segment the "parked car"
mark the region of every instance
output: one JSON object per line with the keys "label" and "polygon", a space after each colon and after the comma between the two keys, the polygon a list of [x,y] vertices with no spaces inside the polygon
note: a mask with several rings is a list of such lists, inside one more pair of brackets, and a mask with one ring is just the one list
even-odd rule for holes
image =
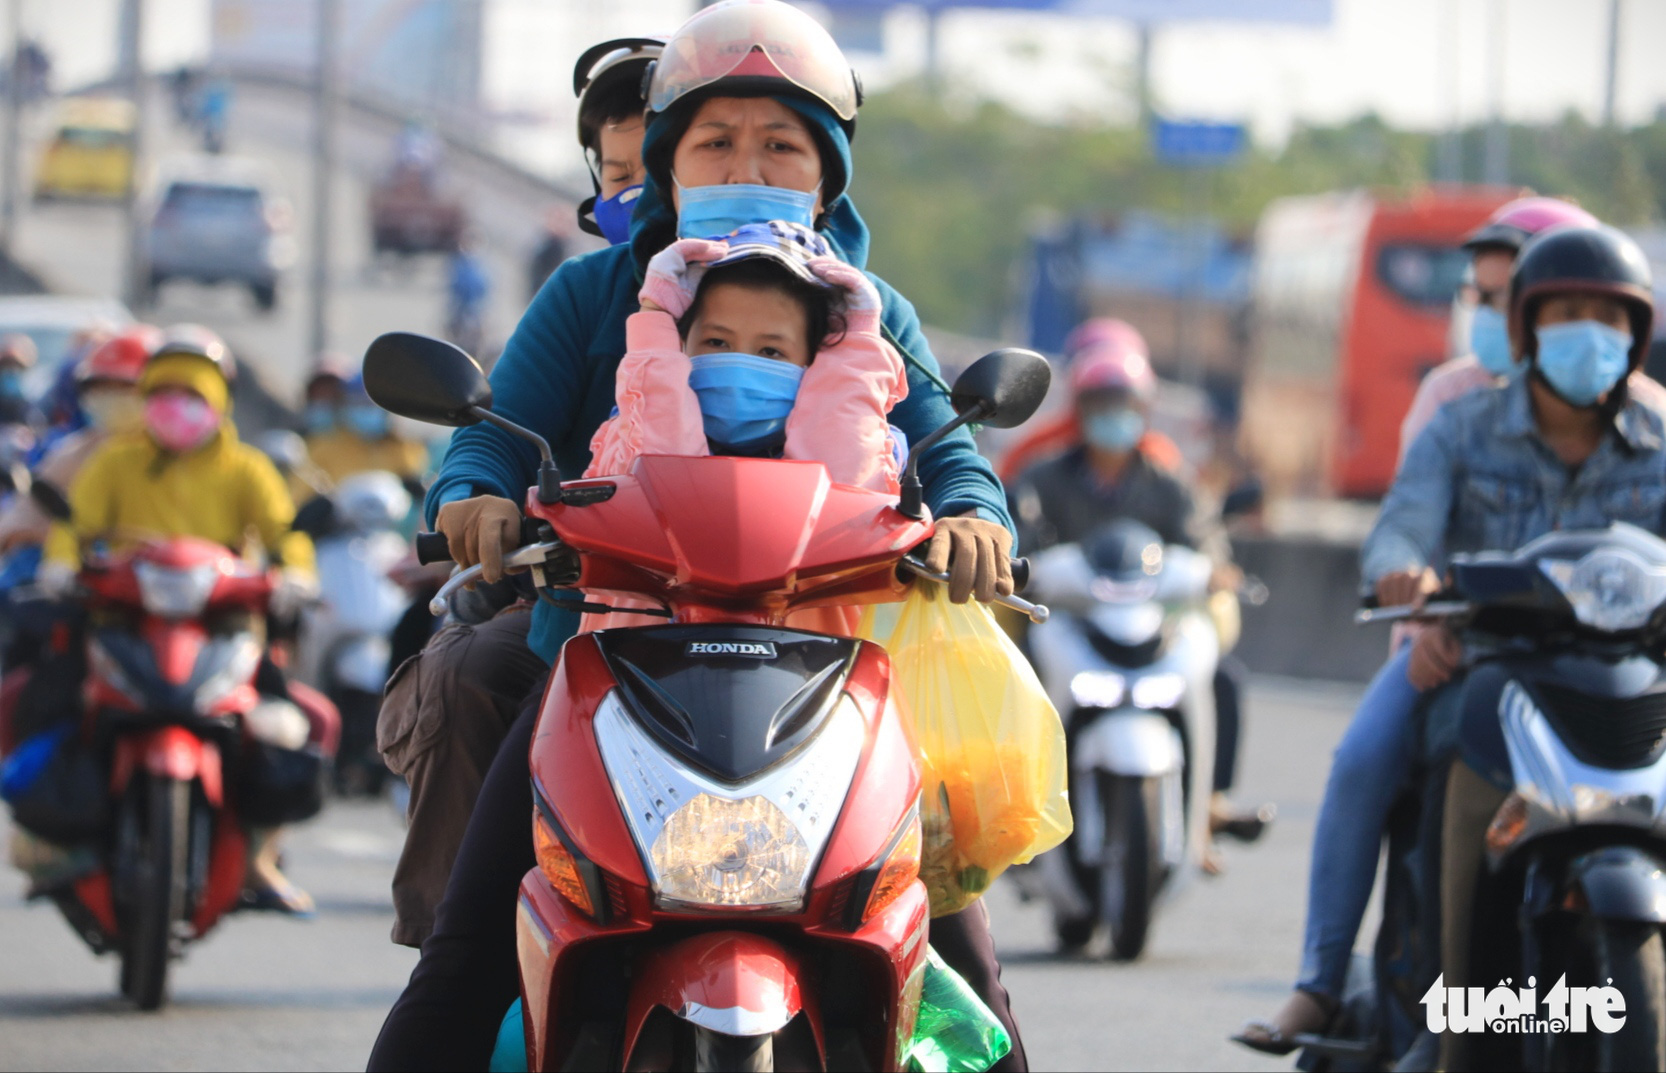
{"label": "parked car", "polygon": [[0,336],[12,333],[26,334],[36,344],[37,362],[25,375],[25,392],[31,398],[41,398],[55,382],[65,361],[71,359],[77,336],[92,328],[118,330],[133,322],[133,316],[122,303],[113,299],[40,294],[0,296]]}
{"label": "parked car", "polygon": [[162,183],[147,236],[148,285],[152,295],[169,280],[186,279],[208,284],[231,283],[247,287],[259,308],[270,311],[276,305],[281,273],[294,259],[294,245],[289,233],[291,212],[286,201],[272,194],[260,171],[246,161],[208,160]]}
{"label": "parked car", "polygon": [[125,196],[133,166],[132,140],[135,114],[130,101],[106,98],[70,98],[60,104],[56,130],[42,152],[36,171],[35,196],[38,200],[59,197],[84,197],[118,199]]}

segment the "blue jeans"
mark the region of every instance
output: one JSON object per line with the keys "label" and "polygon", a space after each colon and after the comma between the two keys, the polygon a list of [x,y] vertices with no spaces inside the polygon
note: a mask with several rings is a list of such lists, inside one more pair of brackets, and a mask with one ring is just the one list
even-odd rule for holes
{"label": "blue jeans", "polygon": [[1356,938],[1375,881],[1384,827],[1391,809],[1416,758],[1417,737],[1414,715],[1420,694],[1406,678],[1411,646],[1407,645],[1384,665],[1370,684],[1334,756],[1315,831],[1310,870],[1307,917],[1298,989],[1340,999]]}

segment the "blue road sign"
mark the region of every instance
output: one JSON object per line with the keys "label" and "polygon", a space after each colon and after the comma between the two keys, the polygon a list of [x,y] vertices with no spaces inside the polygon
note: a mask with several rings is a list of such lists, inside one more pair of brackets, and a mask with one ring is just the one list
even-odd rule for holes
{"label": "blue road sign", "polygon": [[1248,143],[1247,128],[1241,124],[1195,122],[1158,119],[1153,122],[1152,137],[1155,154],[1162,163],[1181,166],[1211,166],[1231,163],[1246,151]]}

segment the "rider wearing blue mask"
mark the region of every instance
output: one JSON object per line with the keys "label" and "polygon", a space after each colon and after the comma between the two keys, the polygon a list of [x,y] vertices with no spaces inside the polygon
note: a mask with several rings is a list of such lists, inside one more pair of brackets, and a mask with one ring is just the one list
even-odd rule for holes
{"label": "rider wearing blue mask", "polygon": [[605,41],[585,51],[574,68],[574,91],[578,98],[578,135],[589,165],[595,194],[578,207],[579,228],[616,246],[629,240],[631,215],[646,176],[642,160],[642,142],[645,124],[641,84],[649,65],[662,54],[664,37],[639,37]]}
{"label": "rider wearing blue mask", "polygon": [[43,426],[44,420],[39,409],[26,393],[26,373],[36,365],[36,346],[28,336],[20,333],[11,333],[0,339],[0,425],[20,425],[36,431]]}
{"label": "rider wearing blue mask", "polygon": [[364,391],[362,378],[357,375],[344,379],[328,371],[317,374],[309,385],[307,406],[303,414],[307,427],[306,441],[311,462],[334,484],[354,474],[374,470],[388,470],[411,484],[419,483],[428,466],[428,451],[422,443],[399,435],[387,413],[375,405]]}
{"label": "rider wearing blue mask", "polygon": [[[1442,405],[1472,391],[1497,385],[1501,379],[1522,371],[1512,351],[1506,323],[1510,270],[1523,244],[1541,232],[1558,226],[1597,226],[1599,221],[1573,203],[1554,197],[1536,196],[1514,199],[1499,208],[1465,240],[1463,248],[1471,257],[1471,276],[1453,307],[1453,358],[1425,375],[1402,424],[1400,446],[1402,456]],[[1641,373],[1631,379],[1628,390],[1643,403],[1666,414],[1666,388]]]}
{"label": "rider wearing blue mask", "polygon": [[[1200,507],[1180,465],[1165,459],[1167,441],[1157,441],[1150,429],[1150,414],[1159,386],[1141,337],[1131,326],[1115,321],[1105,337],[1074,354],[1069,373],[1079,444],[1024,471],[1011,487],[1010,500],[1024,546],[1035,551],[1055,544],[1079,542],[1114,519],[1132,519],[1152,528],[1164,542],[1202,550],[1216,562],[1216,587],[1231,591],[1242,581],[1218,516]],[[1210,808],[1211,832],[1251,842],[1260,836],[1272,814],[1270,809],[1239,810],[1227,798],[1235,781],[1245,668],[1229,656],[1222,660],[1213,682],[1217,720],[1217,747]],[[1222,640],[1229,646],[1237,628],[1235,602],[1219,603]],[[1203,867],[1214,874],[1224,867],[1218,852],[1212,846]]]}
{"label": "rider wearing blue mask", "polygon": [[[859,94],[854,74],[825,29],[800,10],[775,0],[732,0],[701,9],[669,41],[648,85],[648,126],[642,149],[648,175],[631,216],[631,242],[567,260],[543,287],[509,340],[491,376],[499,413],[547,437],[563,475],[584,473],[593,435],[615,406],[615,373],[626,351],[625,331],[651,258],[677,239],[682,192],[713,186],[762,187],[813,194],[812,223],[839,259],[859,270],[867,261],[868,233],[846,191]],[[429,870],[451,876],[409,988],[387,1020],[371,1068],[463,1067],[485,1063],[504,1011],[515,996],[514,893],[533,856],[524,821],[532,806],[526,761],[543,674],[524,703],[502,697],[504,680],[479,683],[495,696],[485,713],[520,712],[509,727],[475,712],[406,711],[390,724],[388,707],[403,688],[396,675],[378,732],[386,756],[440,736],[452,741],[478,728],[495,730],[504,741],[481,787],[454,863],[434,857]],[[991,468],[962,428],[920,454],[919,472],[937,531],[923,552],[927,566],[950,573],[949,597],[959,602],[1009,591],[1011,538],[1004,497]],[[539,463],[529,444],[487,426],[456,432],[425,509],[461,560],[479,561],[487,582],[503,577],[503,551],[519,541],[520,503]],[[911,306],[891,287],[870,276],[880,297],[880,333],[904,361],[909,391],[889,419],[915,443],[954,417],[944,382]],[[1023,1058],[981,905],[932,922],[933,946],[978,991],[1014,1037],[1014,1050],[999,1068],[1022,1068]],[[577,626],[577,614],[539,602],[524,647],[550,662]],[[426,656],[404,674],[424,696],[455,696],[488,660],[474,658],[458,668],[458,683],[426,680]],[[779,207],[761,197],[749,211],[751,224],[780,218]],[[454,824],[468,809],[465,801],[426,825]],[[404,922],[399,885],[408,865],[402,856],[394,898]],[[406,857],[419,828],[414,812]]]}
{"label": "rider wearing blue mask", "polygon": [[[1599,225],[1548,229],[1524,244],[1512,270],[1508,300],[1511,352],[1524,369],[1494,389],[1476,390],[1443,406],[1411,445],[1362,552],[1362,573],[1383,606],[1420,603],[1439,587],[1439,572],[1453,553],[1515,549],[1553,529],[1599,527],[1621,520],[1660,533],[1666,504],[1666,419],[1638,398],[1636,373],[1648,343],[1653,310],[1647,261],[1634,242],[1616,230]],[[1416,713],[1421,695],[1446,683],[1462,663],[1461,646],[1446,628],[1429,628],[1393,657],[1373,681],[1336,753],[1315,832],[1301,977],[1291,998],[1272,1020],[1250,1023],[1235,1039],[1263,1052],[1288,1053],[1299,1033],[1322,1030],[1337,1009],[1358,929],[1372,889],[1386,818],[1421,753]],[[1488,821],[1501,798],[1460,764],[1447,788],[1449,808],[1478,800]]]}

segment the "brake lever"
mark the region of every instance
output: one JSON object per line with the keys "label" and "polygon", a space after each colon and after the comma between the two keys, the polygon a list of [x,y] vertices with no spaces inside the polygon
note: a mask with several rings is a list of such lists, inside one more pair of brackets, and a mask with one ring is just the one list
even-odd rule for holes
{"label": "brake lever", "polygon": [[[538,566],[547,561],[553,553],[565,546],[557,540],[524,546],[506,555],[503,560],[504,569]],[[451,597],[460,589],[480,578],[483,568],[478,564],[460,571],[447,580],[429,603],[430,613],[437,616],[447,612]]]}
{"label": "brake lever", "polygon": [[1355,612],[1354,621],[1357,626],[1383,622],[1434,620],[1456,617],[1473,609],[1469,601],[1437,601],[1419,605],[1401,605],[1389,607],[1375,607],[1361,608]]}

